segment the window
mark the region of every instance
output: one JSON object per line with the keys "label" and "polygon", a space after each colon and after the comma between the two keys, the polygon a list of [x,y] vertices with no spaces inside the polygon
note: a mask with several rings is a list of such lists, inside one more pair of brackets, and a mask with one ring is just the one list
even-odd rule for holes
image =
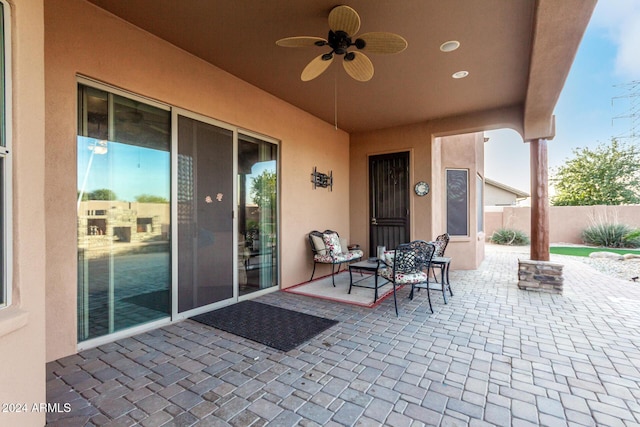
{"label": "window", "polygon": [[8,5],[4,0],[0,0],[0,308],[8,306],[11,301],[11,184],[12,173],[10,148],[11,138],[11,106],[10,102],[11,96],[10,89],[11,79],[9,74],[10,68],[10,48],[11,44],[9,39],[10,11]]}
{"label": "window", "polygon": [[469,189],[468,170],[456,169],[446,169],[446,180],[447,220],[447,232],[452,236],[469,236],[468,215],[469,210],[468,203],[468,195]]}

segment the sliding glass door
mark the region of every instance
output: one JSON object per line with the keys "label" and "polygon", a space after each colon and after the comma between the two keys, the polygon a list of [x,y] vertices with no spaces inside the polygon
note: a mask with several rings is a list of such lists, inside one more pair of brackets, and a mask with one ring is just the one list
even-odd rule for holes
{"label": "sliding glass door", "polygon": [[170,315],[170,136],[170,111],[138,100],[80,84],[78,88],[77,187],[78,285],[78,342],[96,338],[166,317]]}
{"label": "sliding glass door", "polygon": [[277,183],[277,145],[252,136],[242,134],[238,136],[238,249],[238,279],[240,296],[275,286],[278,282],[278,260]]}
{"label": "sliding glass door", "polygon": [[77,302],[78,342],[87,347],[105,341],[103,337],[132,328],[142,329],[186,317],[236,302],[250,294],[254,296],[278,286],[278,144],[262,137],[193,113],[182,111],[81,78],[78,89],[77,180],[78,298]]}

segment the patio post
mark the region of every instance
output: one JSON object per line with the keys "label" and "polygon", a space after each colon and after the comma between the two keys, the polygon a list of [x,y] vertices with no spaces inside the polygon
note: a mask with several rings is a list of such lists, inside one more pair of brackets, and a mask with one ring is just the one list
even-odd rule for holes
{"label": "patio post", "polygon": [[548,163],[547,140],[542,138],[530,140],[531,180],[531,192],[532,196],[531,203],[531,260],[542,261],[549,261],[550,257],[549,248],[549,211],[548,188]]}
{"label": "patio post", "polygon": [[548,196],[548,171],[547,140],[543,138],[530,139],[531,175],[531,249],[530,260],[519,259],[518,274],[518,289],[538,291],[559,294],[563,294],[563,265],[550,262],[549,239],[549,216],[550,210]]}

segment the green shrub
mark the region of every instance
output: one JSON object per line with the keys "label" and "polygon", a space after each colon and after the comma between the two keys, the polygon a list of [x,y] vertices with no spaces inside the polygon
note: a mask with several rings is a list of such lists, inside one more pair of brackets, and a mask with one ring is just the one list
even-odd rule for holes
{"label": "green shrub", "polygon": [[640,229],[636,229],[624,236],[623,241],[625,245],[625,247],[630,248],[636,248],[640,247]]}
{"label": "green shrub", "polygon": [[640,231],[632,229],[631,227],[624,224],[603,223],[591,226],[587,228],[581,233],[581,237],[584,243],[597,246],[614,248],[631,247],[636,247],[640,246]]}
{"label": "green shrub", "polygon": [[492,243],[503,245],[523,246],[530,243],[528,236],[523,232],[519,230],[504,228],[500,228],[494,232],[490,239]]}

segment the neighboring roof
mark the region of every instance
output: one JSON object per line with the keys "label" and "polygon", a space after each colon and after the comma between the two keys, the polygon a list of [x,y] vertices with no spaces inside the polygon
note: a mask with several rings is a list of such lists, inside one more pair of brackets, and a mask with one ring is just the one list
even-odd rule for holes
{"label": "neighboring roof", "polygon": [[[327,48],[284,48],[276,46],[275,41],[284,37],[303,35],[326,38],[328,30],[327,18],[331,9],[338,4],[333,0],[219,0],[197,1],[155,0],[88,0],[93,3],[234,75],[332,124],[337,110],[339,127],[349,132],[360,132],[439,119],[472,117],[483,129],[467,129],[473,131],[512,127],[526,139],[554,136],[553,110],[597,0],[457,0],[435,1],[416,0],[388,1],[353,0],[346,3],[357,11],[362,19],[359,34],[375,31],[387,31],[402,35],[408,42],[408,49],[396,55],[369,55],[375,67],[374,79],[363,84],[346,76],[339,57],[323,75],[309,82],[302,82],[299,75],[308,62]],[[439,50],[440,44],[453,39],[460,41],[461,47],[454,52],[444,53]],[[455,81],[450,75],[461,70],[469,71],[469,77]]]}
{"label": "neighboring roof", "polygon": [[485,177],[485,185],[490,185],[494,187],[499,188],[506,191],[514,194],[518,198],[526,198],[530,197],[530,194],[523,191],[498,182]]}

